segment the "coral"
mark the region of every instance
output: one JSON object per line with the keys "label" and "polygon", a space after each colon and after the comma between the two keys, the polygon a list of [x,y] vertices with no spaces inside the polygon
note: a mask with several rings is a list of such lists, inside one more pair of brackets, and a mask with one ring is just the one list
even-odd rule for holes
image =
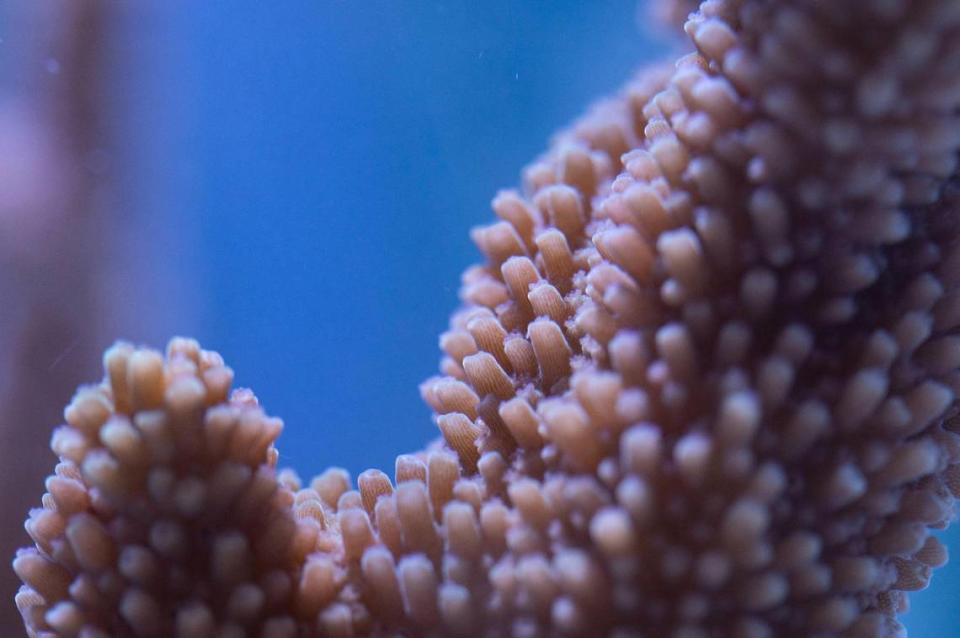
{"label": "coral", "polygon": [[692,13],[696,11],[700,3],[696,0],[651,0],[648,6],[653,17],[659,22],[674,25],[678,27],[682,26],[690,15]]}
{"label": "coral", "polygon": [[441,339],[443,374],[421,386],[443,436],[424,452],[398,457],[394,481],[376,469],[360,474],[355,490],[343,470],[329,470],[304,487],[292,473],[274,471],[279,421],[265,416],[248,390],[229,391],[231,375],[218,356],[185,339],[171,341],[166,356],[120,343],[105,354],[105,382],[78,392],[51,444],[61,461],[27,527],[37,546],[19,553],[14,567],[26,584],[17,598],[29,630],[39,635],[334,635],[897,636],[906,592],[925,586],[947,551],[927,530],[948,524],[960,486],[960,445],[955,394],[960,385],[960,204],[954,178],[960,138],[960,3],[933,0],[841,2],[706,0],[684,26],[697,50],[676,63],[643,72],[617,98],[600,103],[524,172],[525,194],[501,192],[492,204],[501,221],[472,233],[487,261],[463,275],[463,306]]}

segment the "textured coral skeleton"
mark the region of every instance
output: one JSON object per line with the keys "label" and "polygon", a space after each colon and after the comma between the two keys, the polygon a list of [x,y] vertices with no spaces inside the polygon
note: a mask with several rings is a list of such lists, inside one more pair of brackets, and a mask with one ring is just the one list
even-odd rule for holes
{"label": "textured coral skeleton", "polygon": [[250,390],[230,390],[232,374],[220,357],[188,339],[173,339],[165,354],[120,343],[105,353],[105,381],[78,391],[51,443],[60,461],[26,527],[37,546],[19,553],[13,566],[25,583],[16,601],[33,636],[594,635],[695,638],[714,636],[899,636],[907,592],[925,586],[947,551],[928,531],[948,525],[960,487],[956,394],[960,386],[960,196],[955,179],[960,141],[960,2],[934,0],[845,2],[706,0],[684,25],[695,50],[675,63],[643,71],[616,97],[598,104],[524,172],[524,193],[502,191],[492,202],[499,221],[472,234],[487,261],[463,274],[463,305],[441,338],[443,374],[422,384],[442,436],[422,452],[397,457],[394,480],[376,469],[360,474],[355,488],[344,470],[330,469],[308,483],[275,468],[281,421],[265,415]]}

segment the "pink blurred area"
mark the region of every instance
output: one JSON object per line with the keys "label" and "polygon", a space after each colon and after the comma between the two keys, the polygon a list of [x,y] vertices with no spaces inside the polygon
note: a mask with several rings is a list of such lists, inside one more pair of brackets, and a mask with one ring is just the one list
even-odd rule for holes
{"label": "pink blurred area", "polygon": [[76,190],[77,176],[58,148],[49,126],[37,112],[31,110],[27,99],[12,99],[0,106],[0,130],[4,133],[0,140],[0,181],[5,187],[0,202],[0,249],[7,259],[24,264],[36,264],[44,260],[44,253],[40,248],[45,240],[65,227],[63,216],[68,204],[66,193]]}
{"label": "pink blurred area", "polygon": [[[130,6],[96,0],[15,0],[0,7],[0,387],[0,506],[6,514],[0,528],[0,553],[8,559],[29,540],[22,523],[29,508],[38,506],[44,480],[55,460],[48,447],[51,430],[62,421],[62,409],[79,383],[98,380],[100,352],[120,333],[140,340],[158,340],[160,318],[153,313],[138,317],[138,307],[156,293],[167,273],[149,266],[151,242],[131,241],[143,221],[125,212],[137,208],[128,157],[136,154],[137,139],[121,112],[126,88],[134,80],[128,65],[147,63],[144,42],[131,38],[151,14],[159,15],[160,3],[146,2]],[[23,626],[12,600],[19,584],[11,569],[0,569],[0,636],[21,635]]]}

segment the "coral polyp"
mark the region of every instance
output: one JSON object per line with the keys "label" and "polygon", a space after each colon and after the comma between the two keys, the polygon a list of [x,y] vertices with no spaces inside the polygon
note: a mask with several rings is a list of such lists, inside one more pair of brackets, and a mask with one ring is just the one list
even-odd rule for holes
{"label": "coral polyp", "polygon": [[501,191],[492,202],[499,221],[472,234],[486,261],[463,274],[462,306],[441,338],[441,374],[420,387],[442,435],[423,451],[397,457],[394,477],[369,469],[353,484],[345,471],[331,468],[307,484],[276,467],[280,421],[266,416],[249,390],[230,390],[232,374],[219,357],[187,339],[172,340],[166,355],[120,343],[106,353],[104,382],[78,391],[51,443],[60,461],[27,525],[36,547],[21,551],[13,566],[26,584],[16,599],[31,635],[334,636],[370,635],[743,637],[788,636],[899,636],[907,592],[925,587],[947,551],[928,531],[948,525],[960,490],[960,458],[956,394],[960,386],[960,196],[956,183],[960,128],[960,3],[935,0],[841,2],[706,0],[683,26],[695,50],[674,63],[644,70],[615,97],[599,103],[524,171],[522,191]]}

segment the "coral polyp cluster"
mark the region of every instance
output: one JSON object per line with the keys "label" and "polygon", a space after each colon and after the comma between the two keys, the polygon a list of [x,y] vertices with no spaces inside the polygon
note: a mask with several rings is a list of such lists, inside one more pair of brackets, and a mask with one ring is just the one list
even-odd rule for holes
{"label": "coral polyp cluster", "polygon": [[472,234],[486,261],[464,273],[461,308],[442,337],[442,374],[421,387],[443,436],[422,452],[398,457],[393,480],[378,469],[361,473],[354,488],[344,470],[331,469],[304,486],[293,473],[275,470],[279,421],[266,417],[248,390],[229,391],[231,375],[218,356],[187,340],[173,340],[166,356],[120,344],[106,353],[106,381],[78,392],[51,444],[61,461],[27,527],[37,546],[18,555],[14,566],[26,585],[17,600],[32,635],[329,636],[373,635],[742,637],[793,636],[899,636],[907,591],[924,587],[947,551],[927,530],[948,525],[960,487],[960,447],[955,395],[960,388],[960,193],[956,186],[960,98],[960,3],[935,0],[841,2],[706,0],[684,25],[695,50],[672,65],[645,70],[615,98],[599,103],[524,172],[524,192],[500,192],[492,204],[499,221]]}
{"label": "coral polyp cluster", "polygon": [[19,553],[13,567],[30,588],[16,597],[29,629],[49,629],[60,635],[212,635],[215,617],[210,611],[256,609],[254,601],[272,588],[254,589],[259,577],[269,584],[292,566],[294,521],[291,500],[284,500],[275,472],[276,452],[272,444],[282,428],[279,420],[266,418],[250,392],[236,391],[227,399],[232,373],[217,355],[200,351],[193,342],[178,340],[170,343],[168,361],[156,352],[118,345],[105,354],[106,383],[80,390],[65,411],[67,424],[55,432],[50,446],[62,461],[47,482],[43,508],[32,511],[26,527],[38,548]]}

